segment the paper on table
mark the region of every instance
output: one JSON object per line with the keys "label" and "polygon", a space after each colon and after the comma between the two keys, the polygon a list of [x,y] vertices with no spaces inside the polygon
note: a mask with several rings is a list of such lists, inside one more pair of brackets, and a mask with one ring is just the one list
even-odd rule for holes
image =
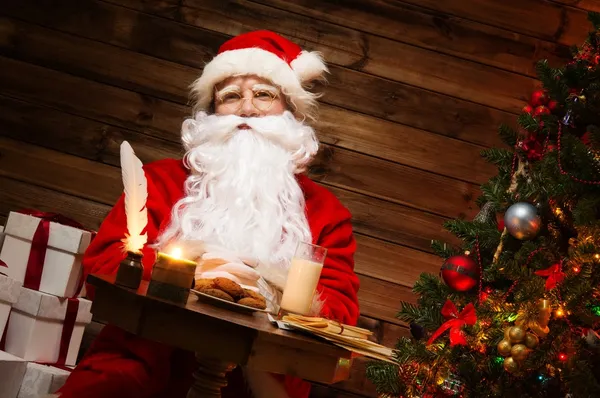
{"label": "paper on table", "polygon": [[285,315],[282,320],[285,322],[299,323],[300,325],[316,329],[329,334],[341,335],[355,338],[366,339],[374,333],[366,329],[354,326],[342,324],[342,323],[318,317],[310,317],[294,314]]}
{"label": "paper on table", "polygon": [[[353,352],[372,358],[396,364],[393,357],[393,350],[364,338],[354,337],[342,334],[334,333],[324,328],[313,327],[286,319],[279,321],[269,315],[269,320],[280,328],[286,330],[301,330],[323,338],[338,346]],[[348,325],[343,326],[360,330],[367,330],[354,327]],[[316,319],[323,319],[321,318],[313,318]]]}

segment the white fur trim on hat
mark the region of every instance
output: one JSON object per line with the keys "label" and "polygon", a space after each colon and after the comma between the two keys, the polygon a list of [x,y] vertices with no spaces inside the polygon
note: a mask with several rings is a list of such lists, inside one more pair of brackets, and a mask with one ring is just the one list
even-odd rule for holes
{"label": "white fur trim on hat", "polygon": [[206,65],[202,74],[191,86],[191,91],[194,102],[194,111],[208,110],[213,99],[215,85],[232,76],[249,75],[255,75],[269,80],[281,88],[282,92],[294,107],[293,112],[303,116],[312,117],[316,105],[317,95],[305,90],[301,84],[315,79],[328,70],[318,53],[302,51],[300,55],[292,62],[292,68],[283,60],[274,54],[259,48],[242,49],[226,51],[218,55]]}
{"label": "white fur trim on hat", "polygon": [[323,74],[329,72],[323,60],[322,55],[318,52],[312,52],[302,51],[298,57],[291,62],[292,68],[299,78],[301,82],[308,82],[320,78]]}

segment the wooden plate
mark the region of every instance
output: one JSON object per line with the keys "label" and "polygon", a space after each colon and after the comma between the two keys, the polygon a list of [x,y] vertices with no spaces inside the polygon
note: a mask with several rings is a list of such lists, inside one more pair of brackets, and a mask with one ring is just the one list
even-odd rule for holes
{"label": "wooden plate", "polygon": [[233,302],[222,299],[202,292],[197,290],[191,289],[191,293],[192,292],[197,295],[198,299],[213,305],[232,310],[245,313],[263,312],[267,313],[271,311],[267,305],[267,309],[260,309],[251,307]]}

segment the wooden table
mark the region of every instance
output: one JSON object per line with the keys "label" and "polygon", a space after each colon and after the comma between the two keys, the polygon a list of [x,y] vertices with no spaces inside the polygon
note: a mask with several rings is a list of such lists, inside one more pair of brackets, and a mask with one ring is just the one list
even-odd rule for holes
{"label": "wooden table", "polygon": [[246,315],[200,301],[191,292],[186,305],[176,304],[145,295],[149,284],[143,281],[137,291],[114,285],[115,276],[99,275],[90,275],[86,281],[96,288],[92,309],[94,317],[142,337],[194,352],[200,365],[194,375],[195,381],[188,394],[188,398],[220,397],[220,389],[226,385],[225,374],[237,365],[243,365],[256,370],[296,376],[311,381],[330,384],[347,379],[352,361],[350,352],[318,339],[284,331],[273,326],[262,311]]}

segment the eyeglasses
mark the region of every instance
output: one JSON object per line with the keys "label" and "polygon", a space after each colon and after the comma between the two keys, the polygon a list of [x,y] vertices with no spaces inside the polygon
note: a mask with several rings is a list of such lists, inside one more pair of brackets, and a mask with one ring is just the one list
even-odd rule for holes
{"label": "eyeglasses", "polygon": [[238,92],[233,91],[225,93],[220,96],[215,92],[215,96],[217,104],[226,110],[232,113],[238,112],[242,107],[246,100],[250,100],[255,109],[261,112],[265,112],[270,109],[274,101],[279,95],[268,90],[258,90],[253,92],[253,96],[249,98],[244,97]]}

